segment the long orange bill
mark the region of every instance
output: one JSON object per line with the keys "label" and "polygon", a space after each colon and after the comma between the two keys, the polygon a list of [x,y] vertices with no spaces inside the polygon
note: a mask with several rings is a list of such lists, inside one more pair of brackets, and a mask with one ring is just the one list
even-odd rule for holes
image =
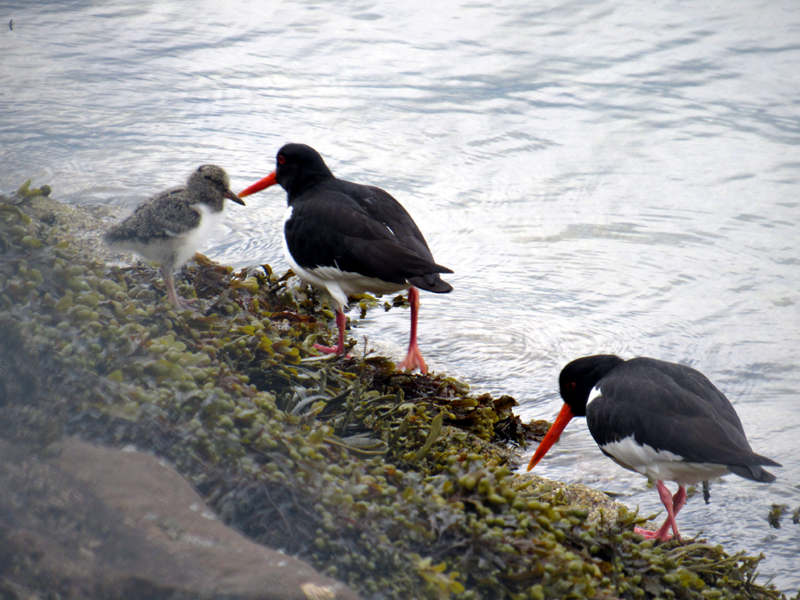
{"label": "long orange bill", "polygon": [[277,184],[276,172],[273,172],[266,176],[266,177],[247,188],[238,194],[239,198],[243,198],[273,185]]}
{"label": "long orange bill", "polygon": [[564,404],[558,416],[553,424],[548,431],[531,460],[527,469],[529,471],[535,467],[559,438],[569,421],[575,416],[568,405]]}

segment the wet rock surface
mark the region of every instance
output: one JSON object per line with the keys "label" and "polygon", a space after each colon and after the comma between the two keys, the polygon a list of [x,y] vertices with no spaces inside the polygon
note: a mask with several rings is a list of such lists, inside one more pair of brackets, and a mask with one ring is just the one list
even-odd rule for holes
{"label": "wet rock surface", "polygon": [[0,441],[0,563],[3,575],[0,591],[12,598],[58,593],[68,598],[177,598],[208,599],[225,598],[313,600],[317,598],[354,599],[358,597],[340,583],[320,575],[306,563],[247,540],[244,536],[223,525],[186,481],[165,462],[145,453],[97,447],[72,439],[64,439],[48,449],[49,456],[35,456],[25,448]]}
{"label": "wet rock surface", "polygon": [[[495,599],[588,598],[780,598],[780,593],[756,582],[757,558],[727,555],[722,548],[700,540],[654,544],[631,531],[645,520],[594,491],[513,474],[518,447],[536,432],[513,415],[514,399],[472,393],[467,384],[442,375],[419,376],[397,373],[391,361],[356,348],[351,359],[317,355],[312,345],[328,337],[333,314],[315,293],[290,274],[276,274],[265,264],[237,272],[199,256],[177,277],[179,295],[198,298],[196,311],[175,311],[164,299],[163,283],[154,269],[144,265],[108,266],[85,238],[75,239],[70,220],[58,216],[58,203],[46,198],[55,216],[42,221],[28,203],[0,203],[0,438],[50,457],[46,467],[80,480],[99,476],[87,461],[68,474],[62,461],[74,438],[112,448],[134,448],[168,462],[196,491],[219,522],[233,527],[252,540],[308,562],[316,571],[345,584],[365,598]],[[183,531],[155,518],[137,531],[142,537],[175,535],[177,544]],[[355,299],[364,311],[403,305],[402,297],[385,302],[366,296]],[[0,563],[0,579],[13,581],[8,561]]]}

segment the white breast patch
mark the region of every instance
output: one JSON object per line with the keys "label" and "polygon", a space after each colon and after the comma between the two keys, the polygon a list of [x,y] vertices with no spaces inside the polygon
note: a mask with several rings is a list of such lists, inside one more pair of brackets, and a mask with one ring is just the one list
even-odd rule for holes
{"label": "white breast patch", "polygon": [[198,203],[191,206],[200,214],[200,221],[197,227],[182,234],[183,238],[176,258],[176,266],[182,265],[192,257],[196,251],[206,245],[213,231],[222,219],[223,212],[215,212],[207,205],[203,203]]}
{"label": "white breast patch", "polygon": [[591,402],[601,396],[602,394],[599,386],[595,386],[591,391],[588,398],[586,406],[588,407]]}

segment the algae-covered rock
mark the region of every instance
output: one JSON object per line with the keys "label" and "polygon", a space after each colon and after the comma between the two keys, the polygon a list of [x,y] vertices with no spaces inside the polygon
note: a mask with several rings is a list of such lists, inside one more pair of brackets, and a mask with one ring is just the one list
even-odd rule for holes
{"label": "algae-covered rock", "polygon": [[[348,359],[318,355],[313,343],[330,335],[331,314],[314,291],[301,285],[291,273],[276,274],[266,265],[238,271],[199,256],[177,278],[180,295],[197,294],[197,311],[176,311],[164,300],[163,281],[147,266],[109,267],[72,238],[55,217],[50,226],[21,206],[0,205],[0,401],[0,436],[44,449],[62,434],[113,446],[133,445],[172,462],[224,521],[255,540],[305,560],[367,598],[494,599],[679,597],[778,598],[780,593],[754,582],[758,559],[728,555],[720,548],[695,539],[654,545],[631,531],[642,519],[616,504],[572,488],[513,475],[517,445],[524,445],[527,429],[513,413],[514,398],[472,393],[466,384],[442,375],[421,376],[398,373],[388,359],[367,354]],[[373,306],[373,300],[360,298],[362,311]]]}

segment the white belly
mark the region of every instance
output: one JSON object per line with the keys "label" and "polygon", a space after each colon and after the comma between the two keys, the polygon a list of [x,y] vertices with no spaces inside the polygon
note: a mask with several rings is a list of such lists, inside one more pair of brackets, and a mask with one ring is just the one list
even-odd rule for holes
{"label": "white belly", "polygon": [[135,253],[148,262],[167,263],[176,253],[177,240],[173,238],[165,239],[152,239],[145,244],[134,240],[127,240],[112,244],[117,248],[121,250],[130,251]]}
{"label": "white belly", "polygon": [[199,224],[196,228],[178,236],[182,238],[182,243],[176,255],[176,266],[182,265],[193,256],[196,252],[207,244],[211,235],[216,227],[222,220],[223,216],[223,211],[215,212],[206,205],[201,203],[193,205],[193,208],[199,212],[201,217]]}
{"label": "white belly", "polygon": [[191,258],[199,249],[206,245],[213,230],[222,217],[222,212],[216,213],[204,204],[196,204],[192,206],[200,215],[200,222],[196,228],[182,233],[169,235],[163,238],[152,238],[146,243],[130,240],[114,243],[119,248],[134,252],[147,261],[156,262],[173,268],[178,268]]}
{"label": "white belly", "polygon": [[695,484],[699,482],[722,476],[731,472],[725,465],[706,463],[695,463],[683,461],[679,456],[667,451],[658,451],[647,445],[638,445],[631,436],[618,442],[613,442],[602,447],[616,462],[625,468],[642,474],[654,481],[673,481],[683,486]]}

